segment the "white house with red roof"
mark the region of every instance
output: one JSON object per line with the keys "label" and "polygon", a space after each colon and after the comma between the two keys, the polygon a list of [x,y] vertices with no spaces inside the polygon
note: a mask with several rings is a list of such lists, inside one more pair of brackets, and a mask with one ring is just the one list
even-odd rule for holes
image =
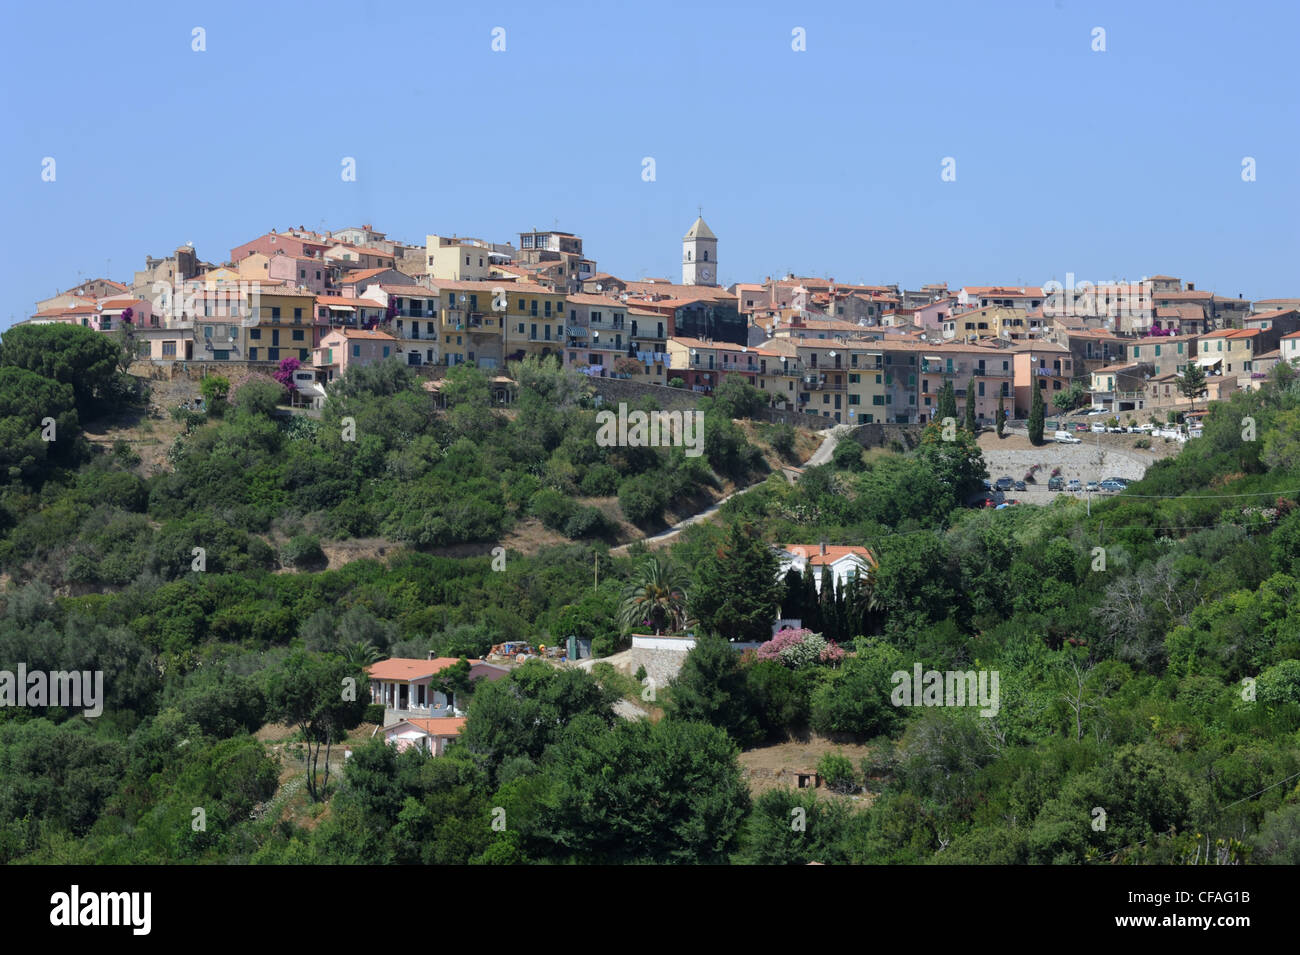
{"label": "white house with red roof", "polygon": [[[454,696],[450,700],[433,686],[438,675],[459,661],[453,657],[432,657],[427,659],[391,658],[371,665],[366,669],[370,680],[371,702],[385,706],[385,727],[391,726],[403,720],[432,718],[439,719],[465,715],[457,708]],[[507,675],[508,669],[479,660],[470,660],[470,677],[472,681],[482,679],[497,680]]]}
{"label": "white house with red roof", "polygon": [[843,546],[829,545],[823,542],[817,545],[787,545],[779,552],[780,572],[782,578],[792,570],[798,570],[803,576],[812,571],[816,589],[820,594],[822,569],[829,568],[837,589],[845,585],[855,573],[861,580],[867,578],[875,571],[878,561],[869,548],[861,546]]}
{"label": "white house with red roof", "polygon": [[466,720],[460,717],[444,718],[426,718],[412,717],[383,728],[385,742],[401,751],[414,747],[427,755],[442,756],[450,743],[456,740],[463,731]]}

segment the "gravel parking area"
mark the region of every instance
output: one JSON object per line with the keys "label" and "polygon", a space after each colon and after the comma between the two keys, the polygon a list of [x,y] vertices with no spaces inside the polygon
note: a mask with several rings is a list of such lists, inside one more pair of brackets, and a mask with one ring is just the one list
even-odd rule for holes
{"label": "gravel parking area", "polygon": [[1131,448],[1138,435],[1128,434],[1080,435],[1081,444],[1061,444],[1050,440],[1042,446],[1034,447],[1025,436],[1009,435],[1001,439],[989,431],[980,435],[979,440],[991,482],[1004,475],[1022,481],[1033,465],[1041,465],[1027,491],[1009,491],[1006,496],[1034,503],[1046,503],[1059,492],[1048,492],[1046,485],[1055,468],[1060,468],[1060,476],[1066,483],[1075,478],[1085,485],[1089,481],[1100,481],[1110,477],[1139,480],[1151,464],[1170,453],[1177,453],[1178,447],[1169,448],[1161,438],[1154,439],[1152,452]]}

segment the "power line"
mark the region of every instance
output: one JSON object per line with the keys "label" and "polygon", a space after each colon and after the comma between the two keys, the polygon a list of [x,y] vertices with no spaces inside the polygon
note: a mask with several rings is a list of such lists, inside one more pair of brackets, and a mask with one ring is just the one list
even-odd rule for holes
{"label": "power line", "polygon": [[[1270,790],[1286,783],[1293,779],[1300,778],[1300,771],[1269,785],[1258,791],[1235,801],[1223,807],[1218,812],[1223,813],[1237,805],[1255,798]],[[1143,846],[1154,836],[1148,838],[1113,851],[1106,857],[1112,859],[1120,853]],[[1216,823],[1221,820],[1215,819]]]}

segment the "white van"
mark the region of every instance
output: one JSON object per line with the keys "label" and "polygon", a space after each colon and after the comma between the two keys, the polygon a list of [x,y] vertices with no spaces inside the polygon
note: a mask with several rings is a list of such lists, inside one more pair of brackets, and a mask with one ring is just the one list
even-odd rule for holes
{"label": "white van", "polygon": [[1055,432],[1055,441],[1059,443],[1081,443],[1081,439],[1074,437],[1069,431],[1058,431]]}

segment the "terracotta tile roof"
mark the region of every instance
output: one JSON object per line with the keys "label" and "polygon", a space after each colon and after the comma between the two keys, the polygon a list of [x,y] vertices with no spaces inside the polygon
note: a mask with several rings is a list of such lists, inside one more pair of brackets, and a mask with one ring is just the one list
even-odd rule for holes
{"label": "terracotta tile roof", "polygon": [[676,343],[690,348],[740,352],[745,351],[755,351],[750,347],[728,342],[708,342],[694,338],[673,336],[667,340],[671,343]]}
{"label": "terracotta tile roof", "polygon": [[841,546],[827,545],[825,554],[820,553],[820,545],[787,545],[783,548],[788,552],[807,561],[810,566],[829,566],[850,555],[856,556],[862,559],[872,566],[877,564],[876,558],[868,548],[856,546]]}
{"label": "terracotta tile roof", "polygon": [[439,297],[439,293],[432,289],[419,285],[394,285],[381,283],[378,287],[387,294],[398,296],[412,297],[435,298]]}
{"label": "terracotta tile roof", "polygon": [[455,737],[461,734],[466,723],[466,718],[448,717],[436,718],[408,718],[385,728],[385,732],[391,732],[396,726],[409,725],[422,731],[433,737]]}
{"label": "terracotta tile roof", "polygon": [[382,309],[386,307],[379,302],[362,298],[325,295],[316,295],[315,299],[317,304],[329,307],[358,307]]}
{"label": "terracotta tile roof", "polygon": [[361,270],[356,270],[348,271],[340,280],[340,284],[351,284],[365,280],[386,271],[390,271],[390,267],[384,267]]}
{"label": "terracotta tile roof", "polygon": [[608,307],[627,308],[626,304],[615,298],[594,294],[587,294],[571,294],[566,296],[566,301],[584,305],[592,305],[604,307]]}
{"label": "terracotta tile roof", "polygon": [[1260,335],[1262,330],[1258,329],[1222,329],[1199,336],[1201,339],[1222,338],[1243,339]]}
{"label": "terracotta tile roof", "polygon": [[372,664],[366,670],[371,679],[395,681],[411,681],[431,676],[458,662],[458,658],[441,657],[433,659],[392,658]]}

